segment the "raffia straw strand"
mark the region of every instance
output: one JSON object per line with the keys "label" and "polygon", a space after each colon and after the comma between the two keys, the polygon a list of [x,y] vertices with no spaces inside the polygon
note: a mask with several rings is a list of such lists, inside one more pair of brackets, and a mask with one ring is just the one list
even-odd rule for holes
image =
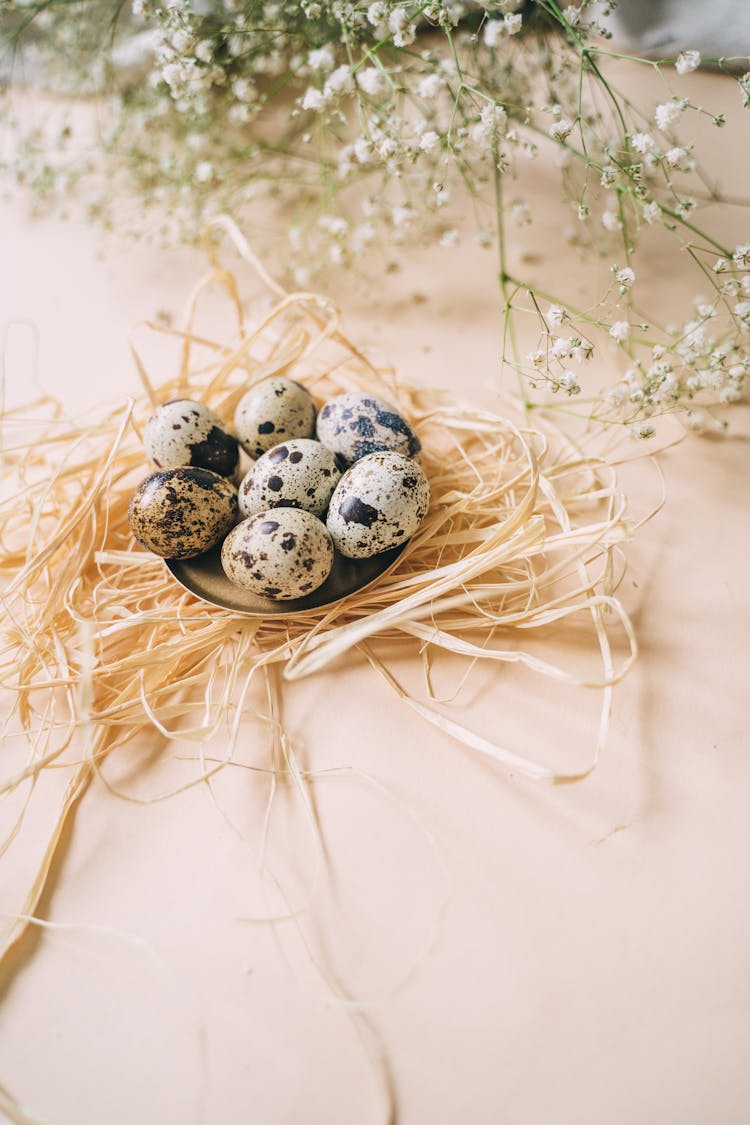
{"label": "raffia straw strand", "polygon": [[[372,360],[343,333],[337,307],[313,293],[287,293],[270,278],[230,219],[213,223],[266,282],[276,302],[258,318],[245,317],[238,283],[211,248],[212,268],[193,289],[182,326],[143,325],[149,332],[172,338],[179,353],[174,375],[154,380],[136,342],[131,344],[142,393],[93,419],[61,421],[61,408],[47,397],[12,413],[14,438],[3,454],[14,487],[11,499],[0,505],[2,640],[0,682],[15,696],[14,713],[29,742],[26,762],[0,781],[0,793],[9,793],[68,762],[71,772],[39,867],[18,914],[32,916],[49,875],[64,827],[94,776],[118,797],[141,802],[160,801],[197,784],[209,786],[218,771],[237,762],[242,723],[252,716],[276,732],[275,769],[292,772],[304,801],[305,775],[259,698],[262,677],[271,676],[281,692],[287,682],[322,672],[349,653],[359,654],[403,702],[440,731],[513,772],[554,783],[579,780],[593,769],[606,741],[613,687],[632,665],[637,653],[634,631],[615,592],[613,558],[633,532],[612,465],[567,443],[553,428],[539,430],[458,401],[451,393],[402,383],[391,369]],[[201,603],[171,580],[162,564],[134,543],[127,522],[127,502],[137,481],[149,471],[139,436],[154,403],[188,393],[229,417],[246,386],[282,371],[305,383],[318,400],[354,387],[394,401],[419,434],[433,497],[428,517],[393,569],[372,586],[318,611],[251,621]],[[589,763],[552,767],[467,727],[434,694],[431,669],[442,653],[462,662],[461,682],[476,664],[514,665],[600,694],[600,715]],[[126,793],[108,778],[103,767],[108,756],[149,732],[166,744],[185,739],[200,745],[199,770],[190,780],[147,797]],[[201,296],[217,282],[226,291],[237,316],[236,337],[217,341],[196,325]],[[377,645],[394,642],[424,670],[423,698],[401,684]],[[570,668],[518,642],[534,633],[542,645],[552,627],[575,638]],[[598,654],[599,675],[575,670],[580,620],[589,620],[590,652]],[[213,763],[204,754],[204,744],[226,729],[226,753]],[[0,948],[0,962],[24,930],[18,920]],[[61,692],[67,711],[43,703]],[[84,739],[85,751],[77,761],[69,756]],[[85,716],[78,705],[82,684],[86,695]]]}

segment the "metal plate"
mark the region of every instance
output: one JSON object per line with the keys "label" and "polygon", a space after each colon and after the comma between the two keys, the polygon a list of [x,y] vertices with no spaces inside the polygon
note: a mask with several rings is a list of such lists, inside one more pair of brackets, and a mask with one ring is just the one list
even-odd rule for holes
{"label": "metal plate", "polygon": [[396,563],[406,544],[368,559],[352,560],[335,553],[333,568],[327,580],[319,588],[303,598],[281,601],[265,598],[244,590],[230,582],[221,567],[219,547],[204,554],[188,560],[164,560],[169,572],[184,588],[211,605],[250,617],[267,617],[273,615],[294,615],[326,607],[353,593],[364,589],[389,571]]}

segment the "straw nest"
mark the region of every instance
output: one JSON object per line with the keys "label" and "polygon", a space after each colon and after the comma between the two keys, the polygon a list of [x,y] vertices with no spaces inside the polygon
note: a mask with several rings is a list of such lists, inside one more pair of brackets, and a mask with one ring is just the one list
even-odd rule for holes
{"label": "straw nest", "polygon": [[[234,277],[217,260],[192,293],[182,330],[149,324],[151,331],[172,335],[180,346],[176,376],[156,384],[134,350],[144,393],[86,420],[69,420],[51,398],[3,415],[4,488],[0,516],[2,539],[2,684],[14,694],[4,733],[23,731],[27,747],[25,762],[2,780],[2,793],[31,789],[42,774],[75,748],[75,763],[42,862],[0,955],[6,953],[23,931],[45,885],[64,824],[108,754],[148,731],[204,743],[215,731],[226,730],[222,760],[198,758],[196,785],[232,760],[243,715],[258,681],[277,684],[319,672],[347,653],[358,653],[404,701],[445,732],[516,772],[552,782],[576,780],[592,770],[606,735],[612,687],[636,657],[632,629],[615,593],[615,550],[628,534],[624,500],[610,465],[580,452],[551,430],[545,433],[460,402],[445,392],[405,384],[370,360],[341,333],[336,307],[312,293],[287,294],[265,275],[236,228],[221,220],[242,256],[256,264],[274,297],[262,319],[247,323]],[[139,433],[155,403],[179,396],[200,398],[229,420],[249,383],[288,372],[320,399],[349,388],[370,391],[396,403],[419,435],[433,498],[428,517],[393,569],[372,586],[311,614],[248,619],[203,603],[167,576],[163,561],[144,551],[130,535],[126,512],[134,484],[148,471]],[[584,615],[602,672],[586,684],[601,691],[601,716],[591,763],[573,773],[558,773],[472,731],[464,716],[448,715],[431,695],[429,670],[423,697],[415,698],[378,654],[376,640],[388,639],[428,669],[432,653],[447,652],[467,662],[521,663],[541,676],[581,684],[574,673],[524,649],[526,636]],[[218,283],[225,288],[238,316],[233,340],[214,341],[196,330],[196,307],[203,290]],[[610,638],[613,629],[628,640],[617,663]],[[21,826],[25,801],[0,854]]]}

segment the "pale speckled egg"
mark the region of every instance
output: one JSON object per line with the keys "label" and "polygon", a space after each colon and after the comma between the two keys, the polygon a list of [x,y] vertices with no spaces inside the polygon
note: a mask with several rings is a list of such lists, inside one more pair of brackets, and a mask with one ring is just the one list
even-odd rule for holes
{"label": "pale speckled egg", "polygon": [[317,436],[319,441],[340,455],[350,464],[376,451],[391,450],[409,457],[415,457],[421,449],[420,442],[406,421],[393,406],[369,394],[358,392],[347,392],[328,400],[320,410],[317,421]]}
{"label": "pale speckled egg", "polygon": [[237,525],[224,540],[221,556],[222,566],[228,578],[237,585],[256,594],[276,600],[287,600],[303,597],[320,587],[330,574],[334,556],[333,544],[324,524],[309,512],[292,508],[277,508],[248,517]]}
{"label": "pale speckled egg", "polygon": [[341,554],[351,558],[367,558],[404,543],[415,533],[427,512],[430,501],[429,483],[420,465],[402,454],[390,451],[380,451],[361,458],[345,473],[334,492],[328,511],[327,526],[335,546]]}
{"label": "pale speckled egg", "polygon": [[344,466],[333,452],[313,439],[293,439],[276,446],[260,457],[251,467],[240,484],[238,498],[240,511],[244,517],[276,507],[287,507],[303,509],[317,516],[324,516],[334,490],[344,470]]}
{"label": "pale speckled egg", "polygon": [[241,444],[250,457],[256,458],[281,442],[293,438],[313,437],[315,432],[316,405],[305,387],[295,381],[279,377],[272,377],[261,382],[249,390],[241,399],[235,412],[235,431]]}
{"label": "pale speckled egg", "polygon": [[209,470],[195,467],[181,467],[155,472],[142,481],[131,498],[128,513],[130,527],[136,539],[154,553],[165,558],[186,559],[201,554],[217,544],[235,523],[238,514],[236,489],[225,478]]}
{"label": "pale speckled egg", "polygon": [[201,467],[229,477],[235,472],[239,459],[238,443],[217,413],[203,403],[187,399],[176,399],[158,406],[146,424],[143,435],[146,453],[157,467],[163,469],[187,466]]}

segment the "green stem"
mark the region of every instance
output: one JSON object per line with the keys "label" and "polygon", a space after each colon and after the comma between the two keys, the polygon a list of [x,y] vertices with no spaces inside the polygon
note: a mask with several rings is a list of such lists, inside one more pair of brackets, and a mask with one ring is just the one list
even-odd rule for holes
{"label": "green stem", "polygon": [[503,195],[502,174],[499,167],[499,154],[497,140],[493,139],[492,149],[496,223],[497,231],[499,260],[498,281],[503,303],[503,360],[506,360],[506,342],[509,341],[524,411],[528,411],[530,403],[520,357],[520,351],[516,334],[512,300],[519,287],[517,283],[512,293],[511,288],[513,281],[507,270],[507,263]]}

